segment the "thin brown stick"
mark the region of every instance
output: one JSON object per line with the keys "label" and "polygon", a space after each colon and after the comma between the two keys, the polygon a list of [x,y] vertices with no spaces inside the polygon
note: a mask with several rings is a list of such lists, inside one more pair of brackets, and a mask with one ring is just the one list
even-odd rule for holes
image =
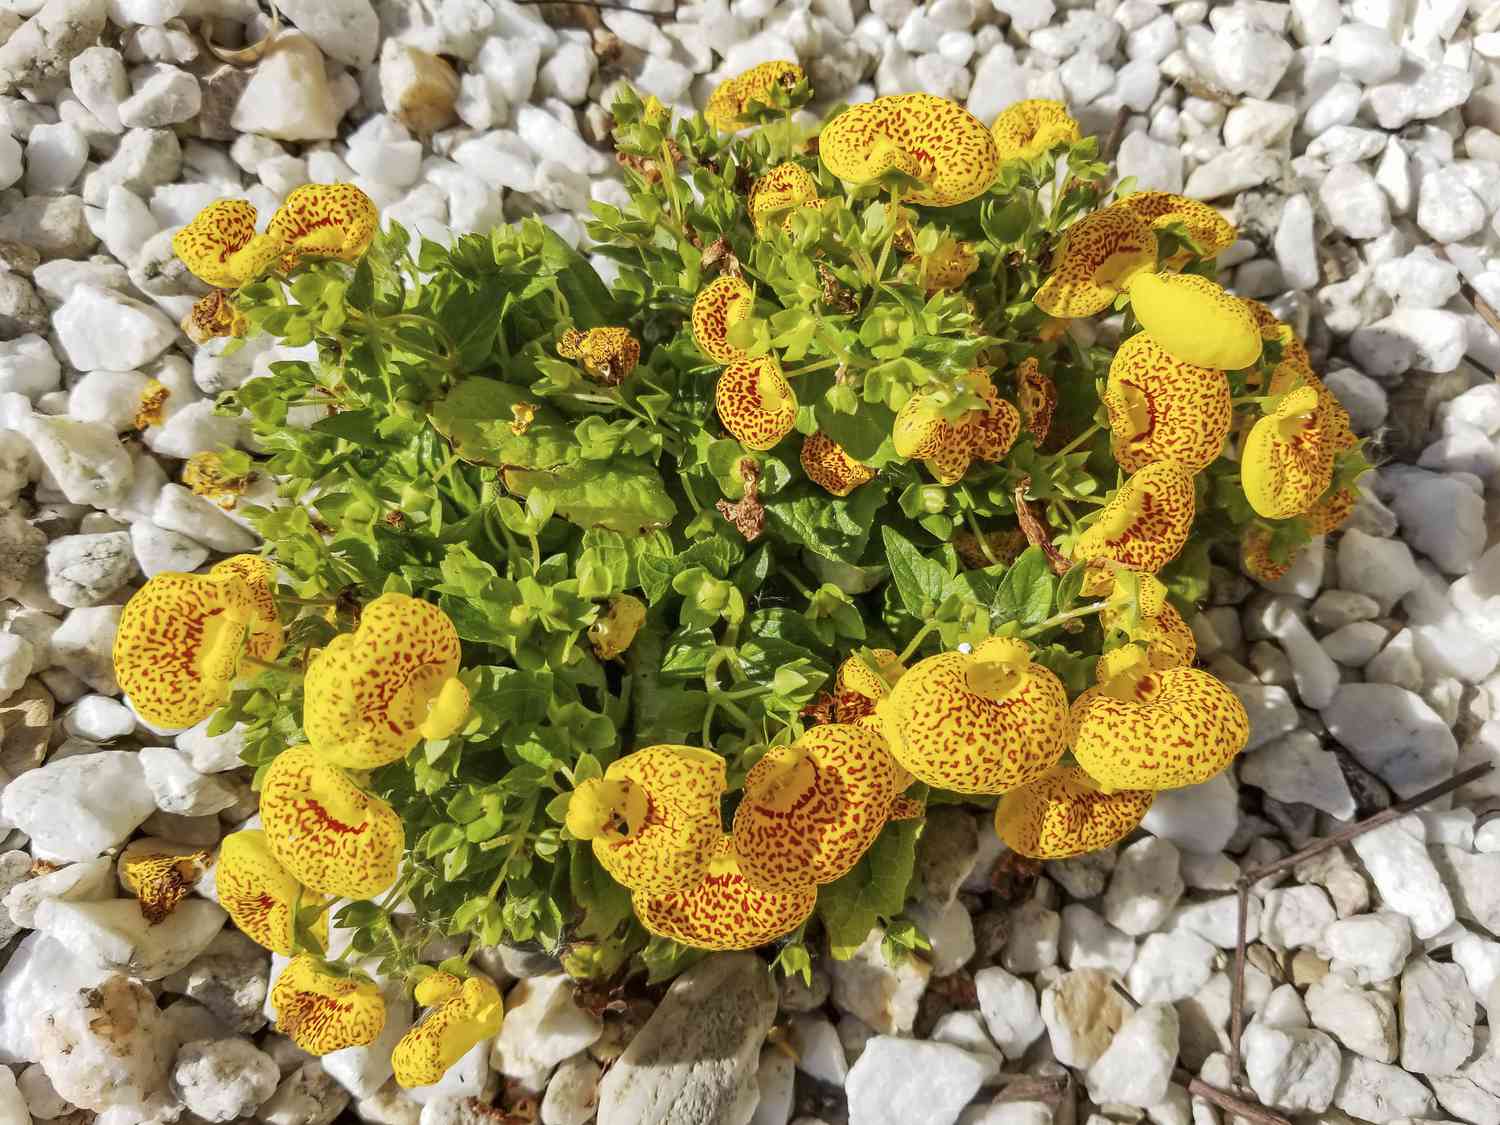
{"label": "thin brown stick", "polygon": [[1238,1084],[1241,1080],[1241,1040],[1244,1017],[1244,999],[1248,912],[1250,884],[1240,883],[1237,889],[1237,935],[1230,1018],[1231,1022],[1230,1083]]}
{"label": "thin brown stick", "polygon": [[1100,153],[1101,159],[1112,160],[1116,154],[1123,137],[1124,130],[1130,116],[1129,107],[1121,106],[1118,110],[1110,131],[1107,135]]}

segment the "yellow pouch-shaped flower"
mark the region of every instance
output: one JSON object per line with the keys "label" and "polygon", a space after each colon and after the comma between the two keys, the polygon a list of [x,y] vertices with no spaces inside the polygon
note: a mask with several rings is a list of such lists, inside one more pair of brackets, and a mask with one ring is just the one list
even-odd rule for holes
{"label": "yellow pouch-shaped flower", "polygon": [[694,341],[705,356],[721,364],[730,364],[746,358],[745,353],[728,342],[729,331],[751,315],[754,302],[752,290],[741,278],[728,274],[722,274],[698,293],[691,310],[691,324]]}
{"label": "yellow pouch-shaped flower", "polygon": [[1241,481],[1251,507],[1264,518],[1283,519],[1308,511],[1330,486],[1337,453],[1354,443],[1347,413],[1313,372],[1292,362],[1282,362],[1273,374],[1269,394],[1276,397],[1270,413],[1255,423],[1246,440],[1241,459]]}
{"label": "yellow pouch-shaped flower", "polygon": [[892,733],[890,749],[896,760],[920,781],[958,793],[999,794],[1045,775],[1063,754],[1068,707],[1064,684],[1048,669],[1032,662],[1031,646],[1014,638],[990,638],[970,653],[952,652],[927,657],[908,670],[876,708]]}
{"label": "yellow pouch-shaped flower", "polygon": [[1053,253],[1050,273],[1034,297],[1035,305],[1050,316],[1063,319],[1091,316],[1109,307],[1133,280],[1155,270],[1157,263],[1157,240],[1149,225],[1128,212],[1111,208],[1091,213],[1068,227]]}
{"label": "yellow pouch-shaped flower", "polygon": [[1080,592],[1086,597],[1107,596],[1107,603],[1100,612],[1100,622],[1108,630],[1117,629],[1146,646],[1148,662],[1154,670],[1191,665],[1196,657],[1196,640],[1190,628],[1166,598],[1166,587],[1152,575],[1113,567],[1101,559],[1087,566]]}
{"label": "yellow pouch-shaped flower", "polygon": [[126,860],[122,871],[123,883],[138,899],[143,917],[152,925],[160,923],[168,917],[206,870],[209,859],[209,852],[199,851],[183,854],[149,854]]}
{"label": "yellow pouch-shaped flower", "polygon": [[285,642],[285,631],[280,622],[275,592],[277,565],[263,556],[242,554],[233,556],[214,565],[208,571],[209,577],[219,581],[236,580],[244,584],[256,608],[248,627],[246,650],[249,655],[261,661],[272,661],[280,654]]}
{"label": "yellow pouch-shaped flower", "polygon": [[397,593],[386,593],[366,605],[355,633],[336,636],[311,662],[305,680],[303,727],[309,740],[328,763],[355,769],[372,769],[400,759],[421,740],[449,737],[462,725],[468,714],[469,695],[459,678],[460,640],[449,617],[428,602]]}
{"label": "yellow pouch-shaped flower", "polygon": [[1272,531],[1264,525],[1256,523],[1247,526],[1242,534],[1240,555],[1242,567],[1249,576],[1264,583],[1274,582],[1283,577],[1293,561],[1279,562],[1271,555]]}
{"label": "yellow pouch-shaped flower", "polygon": [[923,183],[920,189],[900,193],[904,203],[943,207],[961,204],[985,192],[995,180],[999,159],[992,136],[981,122],[956,102],[930,94],[887,95],[846,109],[824,127],[819,139],[819,154],[831,174],[854,184],[872,183],[894,170]]}
{"label": "yellow pouch-shaped flower", "polygon": [[388,802],[361,791],[341,768],[329,764],[321,752],[309,746],[289,748],[274,759],[263,777],[260,812],[271,855],[301,884],[321,894],[366,900],[386,890],[396,879],[405,842],[401,821]]}
{"label": "yellow pouch-shaped flower", "polygon": [[985,461],[998,462],[1008,453],[1019,435],[1021,427],[1021,415],[1014,405],[999,396],[992,386],[987,385],[980,391],[987,404],[985,409],[971,413],[963,420],[962,427],[973,455]]}
{"label": "yellow pouch-shaped flower", "polygon": [[1063,859],[1095,851],[1119,842],[1139,825],[1155,798],[1153,790],[1121,790],[1105,794],[1083,769],[1060,766],[1045,777],[1004,795],[996,809],[994,824],[999,838],[1016,853],[1035,859]]}
{"label": "yellow pouch-shaped flower", "polygon": [[1192,474],[1173,461],[1157,461],[1143,467],[1126,480],[1104,507],[1096,521],[1079,536],[1072,556],[1077,563],[1102,558],[1140,572],[1155,573],[1177,556],[1186,542],[1195,515],[1195,492]]}
{"label": "yellow pouch-shaped flower", "polygon": [[398,1041],[391,1056],[396,1082],[404,1088],[432,1085],[479,1043],[498,1034],[503,1024],[504,1010],[503,1001],[495,985],[487,979],[478,976],[461,979],[449,973],[440,971],[425,978],[415,989],[415,1000],[431,1009]]}
{"label": "yellow pouch-shaped flower", "polygon": [[1219,370],[1235,370],[1252,365],[1260,357],[1263,340],[1259,326],[1244,302],[1210,279],[1192,274],[1141,274],[1136,275],[1128,285],[1132,310],[1144,331],[1167,351],[1182,362]]}
{"label": "yellow pouch-shaped flower", "polygon": [[748,773],[733,825],[734,846],[743,873],[753,886],[770,891],[795,892],[809,883],[830,884],[853,868],[881,831],[896,794],[897,769],[883,738],[871,730],[850,724],[825,724],[810,729],[791,746],[772,746]]}
{"label": "yellow pouch-shaped flower", "polygon": [[714,842],[723,834],[720,801],[726,785],[724,758],[713,752],[689,746],[659,745],[643,749],[612,762],[602,778],[587,780],[574,789],[567,814],[566,827],[578,839],[591,841],[594,855],[609,874],[627,888],[657,893],[677,890],[695,883],[706,868]]}
{"label": "yellow pouch-shaped flower", "polygon": [[268,234],[286,245],[294,257],[332,258],[348,262],[357,261],[369,247],[378,227],[378,212],[373,202],[361,189],[350,183],[306,184],[293,190],[274,214],[268,226]]}
{"label": "yellow pouch-shaped flower", "polygon": [[606,386],[616,386],[632,373],[640,360],[641,346],[627,328],[616,326],[591,328],[584,333],[573,328],[565,331],[555,347],[560,357],[578,360],[592,379]]}
{"label": "yellow pouch-shaped flower", "polygon": [[750,450],[765,451],[775,446],[793,429],[798,406],[796,395],[774,356],[768,354],[753,358],[741,359],[731,363],[720,376],[715,389],[715,407],[726,430]]}
{"label": "yellow pouch-shaped flower", "polygon": [[851,458],[840,445],[818,431],[805,438],[800,451],[799,460],[809,479],[833,495],[841,497],[849,495],[853,490],[874,479],[875,471],[862,463]]}
{"label": "yellow pouch-shaped flower", "polygon": [[742,871],[730,837],[722,835],[710,849],[708,866],[692,884],[680,890],[654,894],[638,889],[631,900],[638,919],[649,932],[694,948],[710,950],[743,950],[763,945],[796,929],[810,916],[817,900],[817,886],[810,881],[791,892],[760,891],[749,882]]}
{"label": "yellow pouch-shaped flower", "polygon": [[[294,914],[300,899],[303,908],[319,906],[322,898],[304,890],[293,876],[275,859],[264,830],[246,829],[227,835],[222,842],[215,872],[215,886],[219,902],[237,926],[251,939],[271,951],[289,955],[293,952]],[[325,914],[320,917],[315,933],[326,942],[327,922]]]}
{"label": "yellow pouch-shaped flower", "polygon": [[1122,342],[1112,360],[1104,400],[1109,413],[1114,458],[1126,472],[1133,472],[1154,461],[1171,460],[1195,473],[1211,464],[1221,453],[1232,422],[1231,390],[1223,372],[1182,362],[1143,331]]}
{"label": "yellow pouch-shaped flower", "polygon": [[1028,99],[1012,104],[1000,113],[992,124],[991,131],[1001,160],[1032,159],[1049,151],[1057,145],[1077,142],[1081,136],[1078,124],[1067,112],[1063,102],[1046,99]]}
{"label": "yellow pouch-shaped flower", "polygon": [[1072,752],[1078,764],[1105,790],[1162,790],[1198,784],[1218,774],[1248,742],[1249,722],[1244,707],[1230,689],[1206,671],[1182,667],[1153,671],[1141,646],[1129,645],[1101,657],[1097,674],[1100,683],[1075,699],[1071,710]]}
{"label": "yellow pouch-shaped flower", "polygon": [[791,61],[777,60],[759,64],[719,85],[712,93],[704,110],[704,115],[709,124],[724,132],[733,132],[751,123],[745,116],[753,101],[764,101],[764,96],[775,86],[789,89],[804,81],[806,76],[802,68]]}
{"label": "yellow pouch-shaped flower", "polygon": [[[1185,228],[1200,258],[1212,259],[1233,245],[1238,236],[1237,229],[1208,204],[1179,195],[1161,191],[1143,191],[1128,194],[1112,205],[1128,211],[1157,229],[1179,224]],[[1168,269],[1179,269],[1195,257],[1190,251],[1180,250],[1161,263]]]}
{"label": "yellow pouch-shaped flower", "polygon": [[927,293],[959,288],[978,268],[979,258],[971,244],[949,237],[942,240],[935,251],[921,259],[920,283]]}
{"label": "yellow pouch-shaped flower", "polygon": [[278,1030],[311,1055],[320,1056],[348,1047],[366,1045],[374,1041],[384,1027],[386,1016],[385,1004],[379,988],[369,980],[333,974],[314,956],[304,954],[292,958],[271,988],[270,999]]}
{"label": "yellow pouch-shaped flower", "polygon": [[203,209],[172,238],[173,251],[194,275],[209,285],[221,289],[233,289],[266,273],[280,261],[286,250],[285,242],[272,234],[256,234],[257,211],[254,206],[243,200],[227,199],[214,202]]}
{"label": "yellow pouch-shaped flower", "polygon": [[795,162],[785,162],[776,166],[755,181],[748,196],[746,207],[757,234],[764,234],[768,224],[778,219],[785,221],[793,210],[818,202],[817,185],[811,173]]}

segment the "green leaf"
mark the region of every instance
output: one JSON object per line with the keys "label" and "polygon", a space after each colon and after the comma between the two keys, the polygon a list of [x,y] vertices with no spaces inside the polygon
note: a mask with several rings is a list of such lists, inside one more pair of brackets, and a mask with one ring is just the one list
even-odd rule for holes
{"label": "green leaf", "polygon": [[1027,626],[1038,624],[1050,615],[1057,583],[1044,552],[1039,547],[1029,547],[1017,559],[1005,574],[991,607],[992,615],[996,622],[1002,624],[1014,621]]}
{"label": "green leaf", "polygon": [[923,825],[920,819],[890,822],[853,870],[838,880],[821,888],[818,896],[817,911],[825,926],[832,955],[841,960],[851,957],[882,918],[893,919],[903,911],[915,863],[915,847]]}
{"label": "green leaf", "polygon": [[669,524],[676,513],[676,507],[655,467],[641,459],[626,457],[607,462],[589,462],[548,471],[534,471],[516,468],[504,470],[505,486],[524,498],[536,490],[544,492],[551,500],[557,515],[585,528],[600,527],[625,533],[638,535]]}
{"label": "green leaf", "polygon": [[808,481],[801,481],[780,491],[765,504],[768,529],[782,538],[802,545],[817,554],[838,562],[857,561],[863,553],[886,496],[886,485],[878,478],[843,498],[831,497],[826,491]]}
{"label": "green leaf", "polygon": [[921,619],[931,617],[943,600],[951,577],[941,564],[924,557],[916,547],[892,528],[885,527],[882,533],[892,580],[903,604],[911,616]]}
{"label": "green leaf", "polygon": [[598,863],[589,844],[575,841],[570,847],[571,857],[569,868],[570,887],[573,899],[584,912],[584,917],[577,927],[577,935],[583,938],[606,938],[613,934],[622,922],[631,916],[631,898],[629,890],[614,880]]}
{"label": "green leaf", "polygon": [[[492,378],[470,378],[459,382],[447,395],[434,404],[428,417],[436,430],[452,442],[455,454],[471,463],[505,467],[516,466],[528,469],[549,469],[562,465],[575,456],[572,432],[551,408],[536,401],[526,390]],[[511,427],[516,418],[511,409],[525,402],[535,408],[535,417],[522,434],[516,434]]]}

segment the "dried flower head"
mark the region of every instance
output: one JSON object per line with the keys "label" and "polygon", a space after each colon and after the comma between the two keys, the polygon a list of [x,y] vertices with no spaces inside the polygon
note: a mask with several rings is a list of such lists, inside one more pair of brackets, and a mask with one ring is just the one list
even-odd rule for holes
{"label": "dried flower head", "polygon": [[170,389],[156,379],[149,379],[141,390],[136,411],[132,421],[133,429],[140,430],[161,425],[164,420],[166,403],[170,396]]}
{"label": "dried flower head", "polygon": [[1022,424],[1032,436],[1036,445],[1040,446],[1048,436],[1058,400],[1058,392],[1054,381],[1040,370],[1039,361],[1033,356],[1027,356],[1018,366],[1015,373],[1016,391]]}
{"label": "dried flower head", "polygon": [[184,465],[182,472],[182,482],[190,491],[211,501],[226,510],[233,510],[253,481],[249,473],[236,473],[226,470],[224,458],[220,453],[205,451],[191,456]]}
{"label": "dried flower head", "polygon": [[215,289],[197,301],[180,323],[181,330],[195,343],[205,344],[216,338],[236,338],[244,336],[248,328],[248,319],[234,307],[230,291],[222,289]]}
{"label": "dried flower head", "polygon": [[138,855],[125,861],[122,874],[124,884],[138,899],[143,917],[152,925],[162,922],[171,914],[206,870],[210,856],[205,850],[185,853],[162,853]]}
{"label": "dried flower head", "polygon": [[565,330],[555,347],[559,356],[579,361],[590,378],[606,386],[617,386],[633,372],[640,359],[641,346],[626,327],[595,327],[584,332],[574,329]]}

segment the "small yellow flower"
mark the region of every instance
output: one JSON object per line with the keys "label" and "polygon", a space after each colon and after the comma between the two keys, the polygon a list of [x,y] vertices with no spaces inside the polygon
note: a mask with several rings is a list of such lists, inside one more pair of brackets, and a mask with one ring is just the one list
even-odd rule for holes
{"label": "small yellow flower", "polygon": [[373,202],[362,190],[350,183],[306,184],[293,190],[274,214],[267,228],[268,235],[286,245],[291,262],[301,257],[328,258],[354,263],[366,252],[378,228],[378,212]]}
{"label": "small yellow flower", "polygon": [[596,327],[585,332],[574,329],[565,331],[555,347],[560,357],[579,360],[588,376],[606,386],[616,386],[631,374],[639,362],[642,347],[626,327]]}
{"label": "small yellow flower", "polygon": [[1217,774],[1245,747],[1250,732],[1246,710],[1232,691],[1205,670],[1183,667],[1152,671],[1145,651],[1136,644],[1107,652],[1099,661],[1097,686],[1087,690],[1073,703],[1070,717],[1072,752],[1078,764],[1106,791],[1133,789],[1157,791],[1202,783]]}
{"label": "small yellow flower", "polygon": [[1116,491],[1093,524],[1079,537],[1072,555],[1076,562],[1103,558],[1138,571],[1155,573],[1178,555],[1187,540],[1195,512],[1195,490],[1192,475],[1173,461],[1156,461],[1138,470]]}
{"label": "small yellow flower", "polygon": [[1314,536],[1328,534],[1341,528],[1352,515],[1359,499],[1357,488],[1347,486],[1332,491],[1326,494],[1300,516],[1309,534]]}
{"label": "small yellow flower", "polygon": [[[218,900],[238,928],[254,941],[273,952],[290,955],[294,948],[294,914],[299,902],[304,909],[319,907],[324,901],[321,897],[303,889],[297,881],[275,858],[264,830],[246,829],[227,835],[222,842],[215,872],[215,887]],[[320,916],[313,932],[326,943],[327,922],[326,913]]]}
{"label": "small yellow flower", "polygon": [[397,1083],[404,1088],[432,1085],[479,1043],[496,1035],[503,1025],[504,1007],[499,991],[490,980],[477,976],[461,979],[447,972],[439,971],[423,979],[416,987],[415,1000],[430,1009],[399,1041],[392,1052],[391,1058]]}
{"label": "small yellow flower", "polygon": [[764,234],[768,224],[777,218],[789,223],[791,213],[800,208],[816,204],[818,200],[817,185],[811,173],[795,162],[785,162],[776,166],[755,181],[748,196],[747,209],[757,234]]}
{"label": "small yellow flower", "polygon": [[173,237],[173,251],[193,274],[210,286],[223,289],[233,289],[264,274],[279,263],[286,251],[284,240],[272,234],[256,234],[257,211],[254,206],[242,200],[218,200],[207,206]]}
{"label": "small yellow flower", "polygon": [[348,1047],[366,1045],[374,1041],[384,1027],[386,1016],[384,1000],[377,986],[366,979],[332,973],[317,957],[304,954],[292,958],[272,986],[270,998],[277,1029],[309,1054],[320,1056]]}
{"label": "small yellow flower", "polygon": [[876,471],[850,457],[840,445],[822,433],[818,432],[805,437],[801,449],[800,462],[809,479],[833,495],[840,497],[849,495],[853,490],[874,479]]}
{"label": "small yellow flower", "polygon": [[1030,99],[1014,103],[999,114],[990,129],[1001,160],[1032,159],[1049,151],[1057,145],[1075,143],[1082,137],[1078,124],[1067,112],[1063,102],[1045,99]]}
{"label": "small yellow flower", "polygon": [[168,917],[206,870],[210,855],[205,850],[183,854],[145,854],[126,861],[122,873],[124,884],[138,899],[143,917],[153,926]]}
{"label": "small yellow flower", "polygon": [[594,855],[609,874],[629,889],[656,892],[676,891],[697,881],[707,866],[713,842],[722,834],[720,800],[726,785],[724,759],[716,753],[688,746],[658,745],[642,749],[613,762],[602,777],[584,781],[573,791],[566,818],[567,830],[578,839],[591,841]]}
{"label": "small yellow flower", "polygon": [[1023,424],[1038,446],[1047,439],[1058,399],[1058,393],[1054,381],[1040,370],[1039,361],[1034,357],[1026,357],[1018,366],[1015,375],[1017,390],[1017,399]]}
{"label": "small yellow flower", "polygon": [[180,323],[181,330],[195,343],[204,344],[216,338],[236,338],[244,336],[248,328],[248,319],[234,307],[229,290],[215,289],[197,301]]}
{"label": "small yellow flower", "polygon": [[117,681],[138,712],[150,724],[168,728],[185,728],[203,720],[227,700],[244,654],[262,661],[274,660],[284,641],[268,584],[256,584],[235,573],[235,560],[227,560],[205,574],[159,573],[128,601],[122,612],[112,653]]}
{"label": "small yellow flower", "polygon": [[892,755],[919,780],[941,788],[968,794],[1000,794],[1046,774],[1063,753],[1067,718],[1067,697],[1062,683],[1052,671],[1033,661],[1031,645],[1013,638],[990,638],[968,653],[941,653],[918,662],[896,682],[889,697],[877,703],[876,713],[885,719]]}
{"label": "small yellow flower", "polygon": [[365,606],[356,632],[335,637],[311,662],[305,678],[303,725],[307,737],[327,762],[350,768],[372,769],[403,758],[420,740],[448,738],[462,726],[469,711],[469,694],[459,677],[460,641],[450,618],[433,604],[405,595],[387,592]]}
{"label": "small yellow flower", "polygon": [[1132,310],[1146,333],[1181,362],[1222,370],[1237,370],[1255,363],[1261,354],[1263,339],[1260,327],[1246,304],[1212,280],[1195,274],[1136,274],[1128,284]]}
{"label": "small yellow flower", "polygon": [[138,401],[138,406],[132,422],[133,429],[142,430],[163,424],[166,403],[170,396],[170,390],[156,379],[150,379],[142,389]]}
{"label": "small yellow flower", "polygon": [[711,845],[706,868],[692,883],[682,889],[656,893],[638,889],[631,897],[636,916],[649,932],[694,948],[713,950],[743,950],[763,945],[796,929],[810,916],[817,900],[817,886],[810,882],[789,892],[759,891],[745,878],[729,836],[723,834]]}
{"label": "small yellow flower", "polygon": [[401,820],[388,803],[361,790],[342,769],[328,763],[317,749],[304,745],[281,752],[268,767],[262,783],[260,812],[270,853],[295,880],[317,893],[366,900],[386,890],[396,879],[405,841]]}
{"label": "small yellow flower", "polygon": [[733,361],[720,376],[715,389],[715,406],[720,419],[726,430],[749,449],[763,451],[771,449],[790,433],[794,426],[798,405],[796,396],[774,355],[765,355]]}
{"label": "small yellow flower", "polygon": [[993,819],[1000,839],[1016,853],[1035,859],[1063,859],[1098,850],[1120,841],[1139,825],[1156,797],[1151,790],[1120,790],[1105,794],[1083,769],[1061,765],[1043,778],[1003,795]]}
{"label": "small yellow flower", "polygon": [[1264,583],[1275,582],[1285,575],[1292,561],[1279,562],[1271,555],[1272,531],[1263,524],[1255,523],[1246,527],[1241,538],[1241,564],[1248,575]]}
{"label": "small yellow flower", "polygon": [[1268,390],[1274,401],[1268,414],[1253,425],[1242,452],[1241,479],[1249,505],[1261,516],[1272,519],[1289,518],[1310,510],[1331,484],[1337,453],[1354,443],[1347,413],[1313,372],[1289,360],[1278,365]]}
{"label": "small yellow flower", "polygon": [[1157,460],[1172,460],[1195,473],[1219,458],[1232,423],[1231,391],[1223,372],[1180,361],[1146,333],[1138,333],[1121,343],[1110,366],[1104,400],[1109,414],[1113,453],[1121,468],[1130,473]]}
{"label": "small yellow flower", "polygon": [[810,729],[792,745],[772,746],[748,773],[733,825],[734,846],[744,877],[757,888],[790,894],[808,885],[832,883],[852,869],[882,830],[896,794],[897,770],[884,739],[872,730],[850,724],[824,724]]}
{"label": "small yellow flower", "polygon": [[889,695],[892,686],[906,671],[896,652],[889,649],[877,648],[869,651],[877,667],[873,668],[857,655],[846,658],[838,667],[835,678],[835,691],[839,694],[853,693],[868,701],[873,710],[873,704]]}
{"label": "small yellow flower", "polygon": [[922,188],[900,193],[903,201],[919,205],[949,207],[965,202],[985,192],[995,180],[999,159],[993,137],[981,122],[955,101],[929,94],[887,95],[847,108],[825,126],[819,139],[819,153],[825,167],[838,178],[856,184],[871,184],[890,172],[899,172],[922,183]]}
{"label": "small yellow flower", "polygon": [[247,490],[251,482],[250,474],[233,474],[225,470],[223,455],[210,451],[193,454],[185,463],[182,473],[182,483],[195,494],[210,500],[225,510],[232,510]]}
{"label": "small yellow flower", "polygon": [[[1158,230],[1174,225],[1181,225],[1186,229],[1199,258],[1213,259],[1234,244],[1238,236],[1237,229],[1209,205],[1183,196],[1161,191],[1143,191],[1128,194],[1112,205],[1128,211]],[[1193,259],[1194,253],[1181,249],[1162,263],[1167,269],[1179,269]]]}
{"label": "small yellow flower", "polygon": [[697,294],[691,312],[691,322],[694,341],[705,356],[721,364],[730,364],[747,358],[743,351],[728,342],[729,331],[750,316],[754,303],[753,291],[741,278],[728,274],[722,274]]}
{"label": "small yellow flower", "polygon": [[536,405],[527,401],[511,404],[512,420],[509,426],[511,433],[518,437],[524,435],[533,423],[536,416]]}
{"label": "small yellow flower", "polygon": [[596,655],[601,660],[612,660],[623,654],[630,646],[640,628],[646,620],[647,610],[643,602],[632,595],[622,593],[611,596],[606,612],[590,625],[588,632],[589,638]]}
{"label": "small yellow flower", "polygon": [[934,252],[921,259],[920,283],[928,295],[941,290],[958,289],[979,267],[979,258],[972,245],[950,237],[944,237]]}
{"label": "small yellow flower", "polygon": [[705,119],[714,127],[725,132],[733,132],[752,123],[746,116],[755,102],[764,103],[766,94],[774,87],[789,89],[806,80],[806,75],[801,67],[791,61],[777,60],[760,64],[720,84],[711,94],[704,111]]}
{"label": "small yellow flower", "polygon": [[1125,210],[1105,209],[1086,216],[1068,228],[1053,253],[1049,275],[1034,297],[1034,304],[1049,316],[1063,319],[1091,316],[1107,308],[1133,281],[1155,270],[1157,262],[1157,241],[1151,227]]}
{"label": "small yellow flower", "polygon": [[932,394],[923,391],[912,395],[897,413],[892,430],[893,446],[899,456],[922,460],[939,483],[952,484],[961,480],[976,457],[991,462],[999,462],[1009,451],[1020,432],[1020,414],[1012,404],[999,396],[987,376],[975,369],[966,377],[986,403],[985,407],[966,412],[954,421],[948,420]]}

